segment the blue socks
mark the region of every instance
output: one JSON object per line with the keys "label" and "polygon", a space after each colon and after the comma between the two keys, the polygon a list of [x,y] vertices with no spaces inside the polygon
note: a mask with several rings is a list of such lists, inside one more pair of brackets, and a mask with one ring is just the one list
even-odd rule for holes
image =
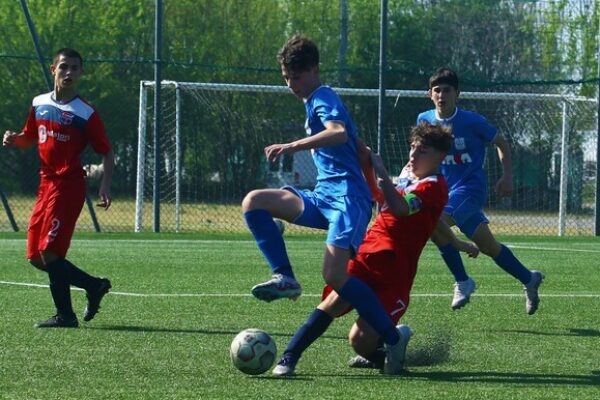
{"label": "blue socks", "polygon": [[439,248],[441,255],[449,269],[453,275],[456,282],[466,281],[469,278],[465,270],[463,262],[459,252],[452,244],[449,243]]}
{"label": "blue socks", "polygon": [[338,294],[352,305],[358,313],[360,317],[369,323],[381,337],[384,342],[390,345],[396,344],[399,339],[399,335],[394,325],[383,307],[369,286],[360,280],[354,277],[350,277],[346,283],[341,289],[337,290]]}
{"label": "blue socks", "polygon": [[321,310],[316,308],[305,322],[295,333],[283,354],[292,353],[296,358],[296,360],[300,358],[303,352],[317,339],[326,331],[333,320],[333,317]]}
{"label": "blue socks", "polygon": [[502,244],[500,253],[497,257],[493,259],[496,263],[499,266],[505,271],[520,281],[524,285],[530,282],[531,278],[531,273],[514,255],[506,246]]}
{"label": "blue socks", "polygon": [[284,275],[295,279],[287,253],[283,237],[269,212],[263,209],[254,209],[244,213],[244,217],[248,226],[256,241],[259,248],[266,259],[273,273]]}

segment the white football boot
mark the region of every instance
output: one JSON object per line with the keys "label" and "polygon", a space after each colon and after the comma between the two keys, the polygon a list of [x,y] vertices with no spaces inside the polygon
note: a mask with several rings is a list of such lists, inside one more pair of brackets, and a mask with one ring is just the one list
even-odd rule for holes
{"label": "white football boot", "polygon": [[455,282],[454,287],[454,294],[451,306],[453,310],[459,309],[466,305],[470,301],[470,297],[476,289],[476,285],[474,280],[469,277],[466,281]]}

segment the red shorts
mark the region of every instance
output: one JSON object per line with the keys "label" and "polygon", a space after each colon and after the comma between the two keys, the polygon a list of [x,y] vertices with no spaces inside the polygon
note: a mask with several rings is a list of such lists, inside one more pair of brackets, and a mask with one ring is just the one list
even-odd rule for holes
{"label": "red shorts", "polygon": [[[392,251],[381,251],[376,253],[359,254],[356,258],[350,261],[347,268],[348,275],[358,278],[370,287],[374,292],[390,317],[395,325],[405,313],[410,301],[410,293],[416,273],[416,267],[412,267],[403,258],[399,257]],[[325,299],[329,293],[333,290],[330,286],[326,286],[323,290],[322,299]],[[342,315],[352,310],[350,306]]]}
{"label": "red shorts", "polygon": [[46,250],[51,251],[61,257],[65,257],[68,250],[77,221],[85,200],[86,187],[84,177],[71,177],[64,179],[55,179],[42,178],[38,190],[37,199],[29,221],[27,243],[27,258],[31,259],[39,257],[40,252]]}

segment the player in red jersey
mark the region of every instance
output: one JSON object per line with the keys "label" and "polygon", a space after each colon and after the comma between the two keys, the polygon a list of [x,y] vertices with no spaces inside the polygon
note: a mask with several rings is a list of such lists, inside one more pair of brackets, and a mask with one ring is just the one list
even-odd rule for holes
{"label": "player in red jersey", "polygon": [[94,277],[81,270],[65,258],[68,250],[78,217],[84,204],[86,187],[84,179],[85,175],[79,156],[89,143],[95,152],[102,155],[103,176],[99,191],[100,199],[98,206],[108,209],[112,203],[110,188],[114,163],[113,152],[100,117],[93,107],[78,95],[77,84],[83,73],[83,62],[80,54],[73,49],[63,48],[56,52],[50,69],[54,78],[54,91],[34,97],[27,121],[21,133],[6,131],[3,137],[3,146],[13,146],[25,149],[37,144],[41,163],[40,174],[41,178],[36,201],[29,221],[27,241],[27,258],[33,266],[48,273],[51,294],[57,310],[56,315],[35,325],[40,328],[51,327],[78,327],[78,321],[71,305],[70,284],[85,289],[88,301],[84,314],[84,321],[90,321],[97,313],[102,299],[112,286],[108,279]]}
{"label": "player in red jersey", "polygon": [[[439,166],[451,146],[452,135],[447,128],[425,124],[414,127],[411,134],[411,147],[408,164],[404,168],[396,186],[392,183],[380,157],[376,154],[370,153],[373,168],[378,177],[378,186],[370,185],[374,196],[382,207],[373,226],[369,229],[356,258],[350,261],[347,268],[348,274],[359,278],[372,288],[394,324],[398,322],[408,307],[411,288],[417,271],[417,263],[423,248],[434,231],[451,242],[460,250],[476,256],[479,250],[469,243],[458,240],[447,225],[438,220],[448,197],[448,189],[444,178],[439,173]],[[294,375],[296,363],[305,349],[326,331],[333,319],[350,311],[350,305],[327,285],[323,292],[323,300],[300,329],[295,334],[272,374],[278,376]],[[387,363],[386,347],[382,353],[379,349],[381,339],[374,329],[359,317],[351,329],[349,339],[353,348],[365,361],[370,360],[382,367]],[[403,350],[402,369],[407,345],[412,333],[407,325],[398,325]]]}

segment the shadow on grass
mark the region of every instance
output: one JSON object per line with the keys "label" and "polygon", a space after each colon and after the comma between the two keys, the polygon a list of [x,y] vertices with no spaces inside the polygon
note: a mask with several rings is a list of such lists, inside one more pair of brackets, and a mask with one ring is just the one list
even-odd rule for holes
{"label": "shadow on grass", "polygon": [[600,376],[593,371],[588,375],[554,374],[541,374],[510,372],[480,371],[468,372],[453,372],[449,371],[429,372],[418,372],[408,371],[400,377],[411,379],[421,379],[433,381],[467,382],[499,383],[533,385],[569,385],[600,386]]}
{"label": "shadow on grass", "polygon": [[501,330],[502,332],[523,334],[527,334],[545,336],[566,336],[589,337],[600,337],[600,331],[596,329],[576,328],[571,328],[566,331],[555,331],[551,332],[545,331],[523,330]]}
{"label": "shadow on grass", "polygon": [[480,371],[467,372],[467,371],[456,372],[452,371],[442,371],[424,372],[412,371],[409,369],[401,374],[394,376],[378,374],[306,374],[305,377],[335,377],[345,379],[368,380],[414,380],[459,383],[484,383],[501,384],[524,385],[538,385],[542,386],[553,385],[584,386],[589,386],[596,387],[600,385],[600,371],[591,371],[590,375],[552,374],[541,374],[510,372]]}

